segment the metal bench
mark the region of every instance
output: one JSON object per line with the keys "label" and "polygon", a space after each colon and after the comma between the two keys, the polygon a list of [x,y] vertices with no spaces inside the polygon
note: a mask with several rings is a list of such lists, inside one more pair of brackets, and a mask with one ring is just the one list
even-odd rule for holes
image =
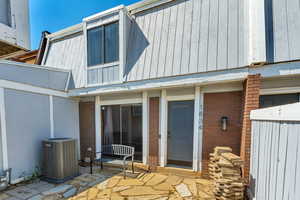
{"label": "metal bench", "polygon": [[8,169],[3,171],[0,171],[0,191],[1,191],[7,188],[11,181],[11,168]]}
{"label": "metal bench", "polygon": [[126,159],[131,158],[132,169],[132,173],[134,173],[134,155],[135,151],[134,147],[124,145],[116,144],[112,144],[110,145],[103,145],[102,147],[102,151],[100,152],[96,152],[96,157],[100,159],[95,159],[94,163],[95,162],[100,162],[101,168],[102,170],[103,168],[103,164],[105,155],[106,156],[122,156],[123,158],[123,166],[124,178],[126,177],[127,163]]}

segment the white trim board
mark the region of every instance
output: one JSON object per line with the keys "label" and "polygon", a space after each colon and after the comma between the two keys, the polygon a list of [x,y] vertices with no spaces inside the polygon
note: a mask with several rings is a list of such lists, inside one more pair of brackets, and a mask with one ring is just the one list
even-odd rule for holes
{"label": "white trim board", "polygon": [[160,105],[160,141],[159,145],[160,155],[160,165],[161,167],[165,167],[167,163],[167,103],[168,105],[167,98],[166,99],[167,95],[166,89],[163,89],[161,92]]}
{"label": "white trim board", "polygon": [[62,72],[68,73],[72,71],[70,70],[57,68],[53,67],[43,66],[32,64],[23,63],[7,60],[0,60],[0,64],[14,65],[15,66],[19,67],[34,68],[44,70],[59,72],[60,72],[64,73]]}
{"label": "white trim board", "polygon": [[131,14],[135,14],[135,13],[143,11],[154,7],[159,6],[166,3],[173,1],[175,0],[143,0],[145,1],[138,2],[134,4],[127,6],[127,8],[130,12]]}
{"label": "white trim board", "polygon": [[300,121],[300,103],[295,103],[291,104],[287,104],[287,105],[273,107],[255,110],[251,111],[250,115],[250,119],[253,120],[275,121]]}
{"label": "white trim board", "polygon": [[114,93],[119,93],[127,91],[140,91],[156,89],[162,89],[176,87],[180,86],[181,87],[185,87],[199,85],[204,85],[222,83],[226,83],[236,81],[241,81],[246,79],[249,73],[248,68],[243,68],[241,69],[236,69],[224,71],[213,72],[197,74],[183,76],[169,77],[159,79],[130,82],[125,83],[92,88],[76,89],[69,91],[69,96],[91,96],[99,94]]}
{"label": "white trim board", "polygon": [[[102,146],[102,136],[101,119],[101,103],[100,96],[97,96],[95,102],[95,141],[96,145],[95,146],[95,152],[101,152]],[[102,156],[96,154],[96,157],[99,158],[98,156]]]}
{"label": "white trim board", "polygon": [[50,95],[67,98],[69,97],[68,94],[68,93],[55,90],[51,89],[43,88],[35,86],[25,84],[21,83],[13,82],[14,81],[1,80],[0,78],[0,87],[1,87],[9,89],[24,91],[34,93],[46,95]]}
{"label": "white trim board", "polygon": [[84,18],[83,19],[84,22],[87,22],[95,20],[106,16],[120,11],[121,10],[125,8],[125,6],[124,5],[120,5],[112,8],[99,13],[97,13],[91,16]]}
{"label": "white trim board", "polygon": [[202,131],[200,131],[200,127],[202,127],[202,117],[199,115],[202,115],[203,110],[202,103],[202,99],[203,93],[201,93],[201,88],[199,87],[195,87],[195,92],[194,111],[194,124],[193,143],[193,170],[195,171],[199,171],[200,169],[199,163],[200,154],[202,153],[202,149],[200,145],[200,137],[202,140]]}
{"label": "white trim board", "polygon": [[6,121],[5,104],[4,88],[0,88],[0,116],[1,126],[1,130],[2,152],[3,166],[4,170],[7,169],[8,169],[8,153],[7,138]]}
{"label": "white trim board", "polygon": [[147,165],[148,161],[149,151],[149,105],[148,92],[143,92],[143,96],[142,111],[142,132],[143,138],[142,136],[143,144],[143,164]]}
{"label": "white trim board", "polygon": [[300,87],[282,87],[280,88],[275,88],[261,89],[260,91],[260,95],[270,95],[283,94],[300,93]]}
{"label": "white trim board", "polygon": [[[232,69],[228,70],[211,72],[180,76],[160,78],[160,79],[149,80],[145,80],[133,82],[128,82],[121,84],[113,84],[105,86],[75,89],[69,91],[69,96],[91,96],[99,94],[114,93],[119,93],[129,91],[140,91],[158,89],[162,89],[176,87],[201,86],[205,91],[205,87],[210,84],[228,83],[238,81],[242,81],[246,79],[248,75],[255,74],[261,74],[262,78],[278,77],[285,76],[291,76],[300,75],[300,62],[292,62],[290,63],[285,63],[268,65],[261,67],[255,68],[243,67],[245,68]],[[231,88],[235,90],[240,90],[237,88]]]}
{"label": "white trim board", "polygon": [[166,97],[167,101],[180,101],[189,100],[193,100],[195,99],[195,95],[193,94],[189,95],[183,95],[169,96]]}
{"label": "white trim board", "polygon": [[132,104],[139,104],[143,102],[143,99],[141,98],[131,98],[127,99],[123,99],[109,100],[101,100],[101,106],[110,105],[117,105]]}
{"label": "white trim board", "polygon": [[53,100],[53,96],[51,95],[49,95],[49,105],[50,109],[49,107],[50,111],[50,138],[54,138],[55,137],[54,132],[54,113]]}

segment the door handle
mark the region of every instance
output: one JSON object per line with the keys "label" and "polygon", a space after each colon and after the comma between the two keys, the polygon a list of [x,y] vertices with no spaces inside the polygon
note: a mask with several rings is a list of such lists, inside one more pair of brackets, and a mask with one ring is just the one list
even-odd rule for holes
{"label": "door handle", "polygon": [[171,136],[171,134],[169,130],[167,133],[168,138],[172,137]]}

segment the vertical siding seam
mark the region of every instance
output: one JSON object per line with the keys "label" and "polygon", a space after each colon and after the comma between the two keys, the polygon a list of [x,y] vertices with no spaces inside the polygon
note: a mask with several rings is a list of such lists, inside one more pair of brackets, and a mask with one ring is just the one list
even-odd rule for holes
{"label": "vertical siding seam", "polygon": [[[273,153],[272,148],[273,140],[274,126],[272,122],[270,123],[272,123],[272,127],[271,130],[272,128],[271,134],[269,133],[271,137],[271,139],[269,151],[269,161],[268,163],[272,165],[272,151]],[[271,192],[270,191],[270,184],[271,186],[270,181],[271,177],[269,173],[268,182],[268,188],[267,193]],[[270,166],[269,168],[273,167],[274,166]],[[270,171],[272,171],[271,169]]]}
{"label": "vertical siding seam", "polygon": [[190,73],[191,73],[190,69],[191,53],[192,37],[193,28],[194,12],[194,0],[190,0],[192,1],[191,5],[192,3],[192,10],[191,25],[190,23],[191,28],[190,33],[190,37],[188,38],[190,38],[189,42],[190,41],[188,52],[189,51],[188,67],[187,65],[188,69],[187,72]]}
{"label": "vertical siding seam", "polygon": [[210,0],[208,2],[209,9],[208,16],[208,26],[207,37],[208,35],[207,40],[207,47],[206,62],[206,71],[208,71],[208,60],[209,54],[208,51],[209,53],[209,48],[210,36],[209,38],[210,34],[210,30],[209,32],[210,24],[210,14],[211,10],[210,6],[211,8]]}
{"label": "vertical siding seam", "polygon": [[202,19],[203,12],[202,10],[203,0],[201,0],[200,10],[201,14],[200,12],[199,25],[198,31],[199,35],[198,43],[197,47],[198,46],[197,52],[198,50],[197,55],[198,55],[197,58],[197,72],[201,71],[200,70],[199,62],[200,56],[199,57],[200,50],[200,46],[202,31],[201,33]]}
{"label": "vertical siding seam", "polygon": [[240,43],[240,21],[239,17],[240,11],[240,1],[238,0],[237,3],[237,10],[238,8],[237,13],[237,66],[240,66],[240,61],[239,57],[240,51],[240,45],[239,47]]}
{"label": "vertical siding seam", "polygon": [[[262,128],[260,124],[258,124],[258,145],[257,156],[256,160],[257,158],[257,166],[256,170],[257,182],[258,183],[260,178],[259,175],[259,168],[260,164],[259,160],[260,161],[259,159],[260,155],[259,157],[260,153],[259,155],[260,150],[261,134],[261,130]],[[258,194],[258,188],[256,185],[255,190],[256,190],[255,193]]]}
{"label": "vertical siding seam", "polygon": [[164,64],[163,68],[164,68],[163,72],[163,76],[167,75],[166,74],[166,66],[167,58],[166,60],[167,55],[169,40],[170,26],[171,12],[172,9],[170,8],[169,7],[170,11],[168,21],[168,25],[169,27],[167,29],[167,38],[165,57]]}
{"label": "vertical siding seam", "polygon": [[294,194],[296,193],[296,189],[297,177],[298,160],[298,155],[300,155],[299,148],[299,134],[297,134],[297,138],[296,142],[297,140],[296,155],[296,162],[295,160],[296,164],[295,169],[294,184]]}
{"label": "vertical siding seam", "polygon": [[284,160],[284,171],[283,182],[282,189],[283,187],[282,200],[285,195],[285,189],[284,191],[285,186],[286,172],[287,157],[288,155],[287,156],[289,142],[288,137],[288,133],[289,133],[287,124],[285,124],[287,130],[286,137],[287,137],[286,139],[287,141],[285,151],[286,149]]}
{"label": "vertical siding seam", "polygon": [[220,3],[219,2],[221,1],[217,0],[217,8],[218,12],[217,17],[217,32],[216,43],[217,41],[216,47],[217,45],[216,50],[216,68],[218,71],[218,63],[219,49],[218,51],[219,45],[219,22],[220,24],[219,20],[220,21],[219,17],[220,13],[220,5],[219,5]]}
{"label": "vertical siding seam", "polygon": [[[161,42],[163,34],[163,28],[165,17],[165,8],[164,10],[163,8],[162,13],[163,17],[162,15],[161,29],[158,47],[158,56],[157,60],[158,59],[160,58]],[[159,66],[159,61],[157,62],[156,71],[156,77],[160,76],[159,75],[158,71],[160,70],[158,70]],[[163,66],[164,68],[166,67],[164,66]]]}
{"label": "vertical siding seam", "polygon": [[275,61],[277,57],[276,54],[277,56],[277,50],[276,52],[277,48],[276,49],[277,45],[275,44],[276,34],[275,17],[274,2],[272,2],[272,14],[271,18],[272,17],[273,33],[273,48],[274,50],[273,61]]}
{"label": "vertical siding seam", "polygon": [[[125,39],[127,40],[126,44],[127,42],[126,51],[126,56],[125,54],[126,58],[125,69],[125,74],[127,74],[125,78],[125,82],[126,82],[131,79],[132,74],[129,70],[128,66],[130,57],[129,49],[130,45],[131,47],[135,47],[136,46],[137,38],[135,37],[136,33],[136,28],[135,30],[133,26],[132,28],[132,23],[131,21],[129,29],[130,27],[129,36]],[[133,41],[133,43],[131,44],[127,44],[131,41]],[[136,22],[137,26],[139,25]],[[131,71],[133,68],[132,66]],[[127,15],[126,17],[128,18]],[[126,19],[129,20],[131,19]]]}
{"label": "vertical siding seam", "polygon": [[[138,80],[137,76],[138,78],[138,72],[140,68],[141,62],[140,58],[135,65],[135,69],[136,67],[135,71],[135,75],[134,79]],[[142,19],[141,26],[142,24],[141,29],[142,27],[141,31],[144,30],[145,26],[145,17],[143,17]],[[139,26],[137,22],[137,20],[138,16],[135,21],[137,26]],[[135,38],[131,38],[134,40],[135,40]],[[136,44],[138,44],[137,42]],[[142,56],[141,54],[140,56]]]}
{"label": "vertical siding seam", "polygon": [[180,68],[178,72],[180,75],[182,72],[182,64],[183,50],[184,52],[183,48],[184,38],[185,32],[186,16],[186,8],[187,0],[185,0],[184,3],[184,10],[183,19],[184,17],[183,22],[183,32],[181,40],[181,49],[180,60],[180,64],[179,66]]}
{"label": "vertical siding seam", "polygon": [[228,35],[229,31],[229,1],[227,4],[227,28],[226,33],[227,31],[226,35],[227,39],[226,44],[226,50],[227,48],[226,53],[226,65],[225,69],[228,69],[229,67],[228,61],[229,59],[228,60],[229,54],[228,55],[229,49],[229,44],[228,46],[229,37],[229,33]]}
{"label": "vertical siding seam", "polygon": [[291,58],[291,54],[290,45],[289,30],[289,21],[288,17],[289,19],[288,14],[288,3],[287,1],[289,0],[285,0],[286,17],[286,21],[287,35],[286,34],[287,40],[288,52],[288,56],[290,60]]}
{"label": "vertical siding seam", "polygon": [[[268,158],[270,158],[266,161],[267,163],[267,169],[270,169],[271,158],[272,138],[273,128],[273,124],[272,122],[268,122],[269,124],[269,128],[270,130],[268,132],[268,141],[267,145],[268,143],[267,150]],[[267,199],[269,199],[269,186],[270,184],[269,185],[270,179],[270,173],[266,173],[265,191],[265,197],[268,197]]]}
{"label": "vertical siding seam", "polygon": [[157,24],[157,20],[159,11],[157,11],[159,10],[155,11],[155,16],[154,29],[153,40],[152,40],[153,42],[151,51],[150,62],[149,69],[150,67],[148,76],[149,80],[151,77],[151,73],[153,66],[152,68],[153,54],[154,49],[155,45],[154,47],[155,43],[155,40],[157,36],[157,31],[155,31],[156,26]]}
{"label": "vertical siding seam", "polygon": [[281,127],[282,123],[280,122],[278,129],[278,141],[277,145],[278,147],[277,152],[277,156],[276,161],[277,159],[276,166],[276,178],[275,185],[275,189],[277,189],[277,184],[278,172],[279,158],[279,151],[280,147],[279,149],[280,143],[281,131]]}
{"label": "vertical siding seam", "polygon": [[[176,41],[177,29],[177,25],[178,23],[176,23],[175,26],[175,33],[174,40],[173,49],[172,62],[171,67],[172,65],[171,75],[173,75],[174,69],[174,65],[173,67],[174,61],[175,47]],[[176,6],[176,20],[175,21],[177,22],[178,16],[178,10],[179,8],[178,7],[180,6]]]}
{"label": "vertical siding seam", "polygon": [[[143,70],[142,71],[140,74],[140,79],[143,79],[145,66],[146,62],[147,54],[148,51],[147,51],[149,47],[151,44],[149,44],[149,46],[145,49],[144,56],[144,61],[143,59],[144,65],[143,63],[142,67],[139,67]],[[147,33],[147,37],[146,35],[147,38],[149,35],[151,23],[151,20],[150,20],[149,21]],[[153,14],[153,12],[150,17],[150,19],[151,19]]]}

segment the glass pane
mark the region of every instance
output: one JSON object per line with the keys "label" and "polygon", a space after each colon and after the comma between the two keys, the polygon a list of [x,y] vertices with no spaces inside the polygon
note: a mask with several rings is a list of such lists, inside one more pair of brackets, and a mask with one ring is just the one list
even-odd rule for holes
{"label": "glass pane", "polygon": [[121,106],[122,118],[122,129],[121,138],[122,144],[135,147],[135,160],[142,160],[142,106],[140,105],[127,105],[125,106]]}
{"label": "glass pane", "polygon": [[260,96],[260,108],[264,108],[268,107],[277,106],[294,103],[299,102],[299,94],[283,94],[279,95],[264,95]]}
{"label": "glass pane", "polygon": [[104,53],[103,36],[104,38],[103,31],[103,27],[99,27],[97,28],[96,28],[88,30],[87,34],[88,56],[88,66],[91,66],[104,63]]}
{"label": "glass pane", "polygon": [[103,126],[102,143],[103,145],[112,144],[122,144],[135,147],[135,160],[142,161],[142,105],[115,105],[113,106],[103,106],[102,109],[103,114],[102,118]]}
{"label": "glass pane", "polygon": [[172,164],[188,166],[192,166],[193,154],[193,145],[194,111],[194,101],[173,101],[168,103],[168,147],[167,151],[168,159],[168,164]]}
{"label": "glass pane", "polygon": [[105,63],[107,63],[114,62],[119,60],[119,23],[114,23],[105,26]]}
{"label": "glass pane", "polygon": [[102,144],[106,145],[107,144],[120,144],[120,138],[121,140],[120,133],[120,106],[116,105],[117,106],[104,106],[102,107],[103,115],[103,127]]}

